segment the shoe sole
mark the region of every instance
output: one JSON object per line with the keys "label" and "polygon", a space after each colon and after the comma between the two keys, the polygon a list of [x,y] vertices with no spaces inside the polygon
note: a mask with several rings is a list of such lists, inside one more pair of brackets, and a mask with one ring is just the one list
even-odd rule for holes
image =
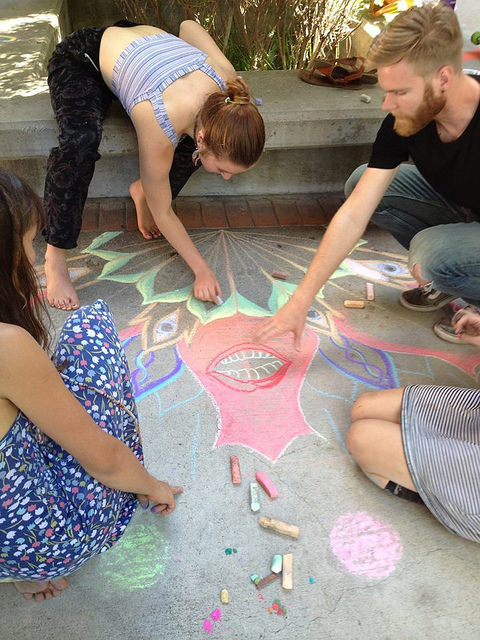
{"label": "shoe sole", "polygon": [[449,303],[457,298],[457,296],[452,296],[445,299],[440,303],[435,305],[431,305],[425,306],[411,304],[403,299],[400,295],[399,301],[402,306],[410,310],[421,312],[431,312],[436,311],[440,309]]}
{"label": "shoe sole", "polygon": [[456,336],[449,333],[445,331],[440,327],[435,324],[434,324],[432,328],[435,335],[444,341],[454,344],[458,344],[457,345],[461,344],[460,340]]}

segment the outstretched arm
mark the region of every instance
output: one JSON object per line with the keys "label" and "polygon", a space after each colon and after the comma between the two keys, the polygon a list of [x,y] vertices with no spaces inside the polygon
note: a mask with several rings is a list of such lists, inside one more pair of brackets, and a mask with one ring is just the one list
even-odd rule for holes
{"label": "outstretched arm", "polygon": [[396,170],[388,170],[367,168],[350,196],[340,208],[330,223],[326,232],[303,279],[288,302],[271,318],[262,326],[256,337],[257,342],[263,342],[289,331],[293,332],[296,349],[300,349],[301,337],[308,311],[314,298],[336,268],[353,248],[362,235],[373,212],[377,206],[395,174]]}
{"label": "outstretched arm", "polygon": [[182,223],[176,215],[171,206],[171,192],[169,180],[169,173],[173,159],[173,149],[171,143],[161,131],[157,134],[151,135],[152,127],[138,126],[138,116],[136,126],[139,146],[140,174],[144,193],[150,210],[158,228],[167,240],[181,256],[192,270],[195,276],[194,291],[195,297],[201,300],[217,303],[217,297],[222,295],[220,287],[215,275],[206,261],[198,251]]}
{"label": "outstretched arm", "polygon": [[0,379],[0,397],[7,399],[17,407],[45,434],[55,441],[78,461],[87,472],[103,484],[117,490],[139,494],[148,497],[165,516],[175,508],[175,494],[182,492],[182,487],[172,487],[150,475],[127,446],[101,429],[64,385],[58,372],[43,350],[25,330],[12,325],[3,325],[0,332],[0,352],[1,356]]}

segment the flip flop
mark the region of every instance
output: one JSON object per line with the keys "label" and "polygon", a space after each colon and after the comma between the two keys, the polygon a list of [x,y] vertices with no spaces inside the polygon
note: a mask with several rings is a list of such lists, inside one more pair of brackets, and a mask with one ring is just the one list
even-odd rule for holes
{"label": "flip flop", "polygon": [[320,86],[339,87],[350,89],[357,89],[367,84],[372,85],[378,82],[376,74],[373,72],[365,73],[365,58],[359,57],[341,58],[329,60],[316,59],[313,64],[311,70],[299,70],[298,74],[301,80],[307,83]]}

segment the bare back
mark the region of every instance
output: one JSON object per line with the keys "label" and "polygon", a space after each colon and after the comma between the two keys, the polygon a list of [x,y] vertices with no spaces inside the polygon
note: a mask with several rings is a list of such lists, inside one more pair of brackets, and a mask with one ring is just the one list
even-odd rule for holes
{"label": "bare back", "polygon": [[[163,91],[163,100],[170,119],[179,136],[185,133],[192,135],[196,115],[209,94],[219,89],[215,81],[203,72],[199,70],[188,73],[173,82]],[[108,27],[102,36],[99,59],[102,75],[107,85],[112,89],[112,77],[115,64],[122,51],[132,42],[140,38],[155,34],[166,34],[164,30],[149,25],[141,25],[132,27]],[[147,127],[154,136],[157,132],[151,104],[146,100],[135,105],[131,113],[131,119],[138,133],[138,127]],[[218,55],[210,55],[210,51],[197,46],[207,54],[206,63],[225,81],[235,78],[235,72],[232,66],[218,49]],[[187,37],[182,39],[191,44]]]}

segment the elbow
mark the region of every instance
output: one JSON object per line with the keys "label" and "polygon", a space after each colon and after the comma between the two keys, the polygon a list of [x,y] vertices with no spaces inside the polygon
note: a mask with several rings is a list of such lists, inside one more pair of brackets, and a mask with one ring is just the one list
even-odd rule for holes
{"label": "elbow", "polygon": [[118,474],[122,467],[123,453],[124,445],[116,439],[112,437],[112,441],[97,450],[93,459],[90,459],[88,463],[84,465],[85,470],[98,481],[107,486],[111,486],[111,482]]}

